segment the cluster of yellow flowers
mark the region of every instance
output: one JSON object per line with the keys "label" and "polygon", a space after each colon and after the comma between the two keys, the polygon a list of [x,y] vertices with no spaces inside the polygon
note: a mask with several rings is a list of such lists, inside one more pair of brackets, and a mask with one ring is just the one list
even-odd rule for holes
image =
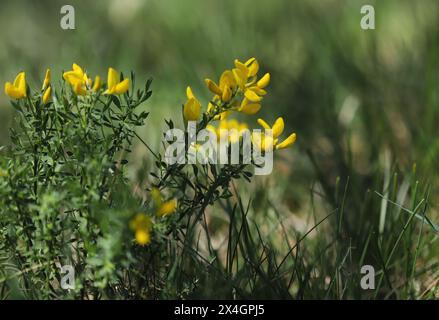
{"label": "cluster of yellow flowers", "polygon": [[[258,79],[257,74],[259,70],[259,63],[254,57],[243,63],[237,59],[234,62],[235,67],[230,70],[225,70],[220,77],[218,84],[210,79],[205,79],[206,86],[214,95],[208,104],[207,109],[207,114],[213,116],[215,120],[219,120],[223,119],[232,111],[236,111],[251,115],[257,113],[261,108],[261,103],[263,96],[267,94],[265,89],[268,85],[270,81],[270,74],[266,73],[262,78]],[[198,120],[201,114],[201,104],[194,94],[190,86],[186,89],[187,100],[183,108],[183,115],[186,121],[194,121]]]}
{"label": "cluster of yellow flowers", "polygon": [[[93,81],[88,77],[86,72],[78,65],[74,63],[71,70],[63,73],[63,78],[67,83],[71,85],[72,91],[79,96],[83,96],[87,94],[87,92],[98,92],[101,88],[101,78],[97,75]],[[130,82],[128,78],[121,81],[119,73],[114,69],[110,67],[108,71],[107,82],[107,89],[102,93],[112,95],[118,95],[123,94],[128,91]],[[13,83],[7,82],[5,84],[5,93],[10,97],[14,99],[22,99],[27,97],[27,89],[26,76],[25,72],[20,72],[16,77]],[[46,105],[50,100],[52,92],[52,87],[50,83],[51,79],[51,70],[47,69],[42,87],[41,100]]]}
{"label": "cluster of yellow flowers", "polygon": [[[5,84],[5,93],[10,97],[14,99],[22,99],[27,97],[27,89],[26,76],[25,72],[20,72],[16,77],[13,83],[7,82]],[[51,91],[52,91],[50,83],[51,78],[51,74],[50,69],[47,69],[44,81],[42,87],[42,96],[41,96],[43,104],[47,104],[49,102],[51,95]]]}
{"label": "cluster of yellow flowers", "polygon": [[[98,76],[96,76],[94,81],[88,77],[86,72],[78,65],[74,63],[71,71],[66,71],[63,75],[64,80],[70,84],[74,93],[78,95],[86,95],[88,91],[97,92],[101,89],[101,78]],[[117,95],[123,94],[128,91],[130,82],[128,78],[121,81],[119,73],[115,69],[110,67],[108,70],[107,81],[107,90],[104,91],[104,94]]]}
{"label": "cluster of yellow flowers", "polygon": [[[229,115],[234,111],[250,115],[256,114],[261,108],[261,102],[267,93],[266,88],[270,82],[270,74],[266,73],[258,79],[259,63],[254,57],[244,62],[234,60],[234,68],[223,72],[218,83],[210,79],[205,79],[206,87],[214,94],[207,106],[205,115],[208,120],[205,128],[217,134],[221,140],[223,132],[228,132],[230,142],[234,143],[239,141],[241,131],[248,128],[247,124],[240,122],[235,119],[228,119]],[[73,93],[79,96],[101,92],[102,84],[101,79],[98,75],[92,80],[87,74],[82,67],[74,63],[71,70],[63,73],[63,78],[71,87]],[[286,148],[292,145],[296,139],[296,134],[292,133],[280,143],[279,138],[284,130],[284,121],[280,116],[271,127],[262,119],[258,119],[258,123],[266,130],[272,130],[272,135],[268,136],[263,133],[257,136],[252,135],[252,141],[260,146],[262,150],[273,149],[277,150]],[[153,225],[152,217],[143,213],[138,213],[130,222],[130,228],[134,231],[136,242],[141,245],[145,245],[150,242]],[[114,69],[110,67],[108,71],[106,89],[102,94],[119,95],[126,93],[129,89],[130,79],[121,79],[120,74]],[[28,89],[25,72],[20,72],[12,83],[6,81],[5,88],[5,94],[14,99],[28,98]],[[154,188],[151,192],[156,217],[161,218],[169,215],[176,211],[177,207],[176,199],[164,201],[160,191]],[[201,104],[194,94],[190,86],[186,89],[187,100],[183,106],[183,116],[186,121],[199,121],[201,114]],[[39,96],[43,104],[49,103],[52,95],[51,70],[47,69]],[[215,127],[209,122],[219,120],[219,126]]]}
{"label": "cluster of yellow flowers", "polygon": [[[151,232],[153,225],[151,217],[143,213],[138,213],[130,222],[130,228],[134,231],[136,242],[140,245],[146,245],[150,243],[151,237]],[[155,207],[155,212],[157,217],[161,218],[169,215],[175,212],[177,208],[177,200],[175,199],[164,201],[159,189],[153,188],[151,192],[151,196]]]}
{"label": "cluster of yellow flowers", "polygon": [[272,127],[269,126],[266,121],[262,119],[258,119],[258,123],[266,130],[272,130],[272,136],[267,136],[263,133],[259,136],[254,135],[252,141],[260,146],[261,149],[265,151],[269,148],[273,148],[277,150],[286,148],[292,145],[296,140],[296,134],[294,133],[290,134],[286,139],[279,143],[279,136],[283,133],[284,129],[284,121],[282,117],[277,118]]}
{"label": "cluster of yellow flowers", "polygon": [[[206,114],[210,120],[220,120],[218,127],[216,128],[209,123],[206,128],[221,137],[221,129],[236,129],[235,134],[229,137],[230,142],[235,142],[239,140],[239,132],[248,128],[247,124],[239,122],[235,119],[227,119],[231,112],[235,111],[250,115],[256,114],[261,108],[261,102],[263,98],[268,92],[264,89],[270,84],[270,74],[266,73],[258,80],[259,62],[254,58],[250,58],[244,63],[237,59],[233,62],[235,67],[230,70],[225,70],[220,77],[218,84],[210,79],[205,79],[206,86],[214,95],[208,104]],[[296,137],[295,133],[290,134],[286,139],[279,143],[279,136],[283,133],[284,127],[284,122],[280,116],[271,128],[264,119],[258,119],[258,123],[265,129],[269,130],[272,129],[272,136],[266,136],[263,132],[261,136],[252,135],[252,141],[264,150],[273,149],[277,150],[286,148],[294,144]],[[186,121],[197,121],[201,115],[201,104],[194,94],[191,87],[187,87],[186,92],[187,100],[183,107],[183,116]]]}

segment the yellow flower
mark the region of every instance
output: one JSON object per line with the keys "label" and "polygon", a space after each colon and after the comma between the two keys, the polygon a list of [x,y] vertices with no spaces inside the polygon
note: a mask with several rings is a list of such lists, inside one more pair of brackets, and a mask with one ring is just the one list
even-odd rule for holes
{"label": "yellow flower", "polygon": [[266,73],[261,79],[257,80],[257,73],[259,70],[259,64],[255,58],[252,58],[243,63],[238,60],[235,60],[235,67],[232,71],[236,82],[241,90],[244,94],[244,98],[238,111],[251,115],[257,113],[261,107],[260,102],[267,93],[264,89],[270,83],[270,74]]}
{"label": "yellow flower", "polygon": [[185,120],[188,121],[197,121],[200,116],[201,110],[201,105],[200,103],[193,93],[192,89],[188,86],[186,90],[187,99],[188,99],[184,105],[183,110],[183,115]]}
{"label": "yellow flower", "polygon": [[85,95],[90,89],[96,92],[100,89],[101,85],[101,80],[99,76],[96,76],[94,83],[87,75],[81,67],[75,63],[74,63],[71,71],[66,71],[63,75],[64,80],[69,83],[72,87],[73,92],[77,95]]}
{"label": "yellow flower", "polygon": [[296,134],[292,133],[290,136],[280,143],[278,143],[279,139],[279,136],[283,133],[284,129],[284,122],[282,117],[278,117],[272,127],[269,126],[267,122],[262,119],[258,119],[258,123],[266,130],[272,130],[272,136],[266,136],[264,132],[260,136],[256,135],[253,135],[253,142],[261,147],[261,149],[265,151],[271,147],[277,150],[286,148],[290,146],[295,142],[296,138]]}
{"label": "yellow flower", "polygon": [[153,199],[154,203],[157,208],[156,213],[159,217],[163,217],[171,214],[175,212],[177,208],[177,201],[176,199],[172,199],[164,202],[161,194],[158,188],[153,188],[151,191],[151,195]]}
{"label": "yellow flower", "polygon": [[272,127],[271,127],[262,119],[258,119],[257,121],[264,129],[269,130],[271,129],[273,132],[272,131],[273,137],[274,139],[278,138],[282,133],[284,129],[284,122],[282,117],[280,117],[276,119],[276,120]]}
{"label": "yellow flower", "polygon": [[290,136],[280,143],[276,145],[276,150],[278,150],[286,148],[290,146],[295,143],[296,139],[296,135],[295,133],[291,133]]}
{"label": "yellow flower", "polygon": [[7,82],[5,84],[5,93],[10,97],[16,99],[21,99],[26,97],[27,96],[26,91],[27,88],[25,76],[25,72],[20,72],[16,77],[13,83]]}
{"label": "yellow flower", "polygon": [[261,108],[261,103],[251,102],[246,98],[244,98],[239,108],[238,107],[238,111],[248,115],[252,115],[258,112]]}
{"label": "yellow flower", "polygon": [[51,70],[49,69],[46,70],[45,78],[43,82],[42,89],[43,91],[49,86],[51,78]]}
{"label": "yellow flower", "polygon": [[258,80],[256,84],[257,86],[258,87],[262,89],[266,87],[270,82],[270,75],[271,74],[267,73],[259,80]]}
{"label": "yellow flower", "polygon": [[240,62],[238,59],[235,59],[235,67],[232,71],[235,78],[236,82],[240,87],[243,91],[247,83],[247,80],[252,77],[255,77],[259,69],[259,65],[256,59],[254,58],[250,58],[244,63]]}
{"label": "yellow flower", "polygon": [[96,76],[94,82],[92,89],[95,93],[96,92],[101,88],[101,78],[98,76]]}
{"label": "yellow flower", "polygon": [[150,217],[146,216],[145,214],[139,213],[130,221],[130,228],[134,231],[135,235],[135,238],[138,244],[143,246],[149,244],[151,239],[151,235],[150,235],[152,227],[152,223]]}
{"label": "yellow flower", "polygon": [[114,69],[110,67],[108,71],[107,82],[107,90],[103,93],[105,94],[109,94],[118,95],[123,94],[128,91],[129,87],[129,83],[130,83],[128,78],[126,78],[122,81],[120,81],[120,76],[118,72]]}
{"label": "yellow flower", "polygon": [[222,74],[220,78],[219,85],[218,85],[213,81],[209,79],[205,79],[205,82],[208,88],[212,93],[216,94],[218,98],[225,102],[229,102],[232,97],[233,91],[236,85],[236,81],[231,70],[225,70]]}
{"label": "yellow flower", "polygon": [[74,63],[71,71],[64,72],[63,77],[63,79],[71,85],[73,90],[76,95],[85,95],[87,91],[87,84],[89,84],[89,79],[86,74],[80,66],[75,63]]}
{"label": "yellow flower", "polygon": [[71,71],[64,72],[63,75],[63,79],[71,85],[74,86],[79,82],[80,83],[84,83],[84,80],[85,74],[83,70],[80,66],[75,63],[73,63]]}
{"label": "yellow flower", "polygon": [[157,210],[157,212],[156,212],[158,216],[163,217],[171,214],[175,212],[177,207],[177,201],[176,199],[172,199],[161,204]]}
{"label": "yellow flower", "polygon": [[47,104],[49,101],[51,97],[51,86],[48,86],[46,90],[43,95],[42,100],[43,104]]}

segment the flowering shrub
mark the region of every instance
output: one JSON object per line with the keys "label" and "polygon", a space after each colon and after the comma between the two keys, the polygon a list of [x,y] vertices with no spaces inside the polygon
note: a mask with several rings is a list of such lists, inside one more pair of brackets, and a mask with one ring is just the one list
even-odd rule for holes
{"label": "flowering shrub", "polygon": [[[137,298],[182,297],[191,293],[198,280],[189,281],[181,276],[182,265],[191,261],[200,261],[197,233],[202,229],[210,251],[212,247],[206,220],[206,208],[223,199],[231,199],[233,180],[242,178],[251,181],[251,164],[168,164],[162,154],[154,152],[145,140],[136,133],[136,128],[144,125],[149,113],[138,108],[151,96],[151,79],[140,89],[136,89],[134,72],[128,78],[109,67],[106,84],[97,76],[92,80],[82,67],[74,63],[71,70],[63,73],[63,83],[58,88],[52,84],[51,71],[47,70],[40,90],[31,90],[26,81],[25,72],[19,73],[14,81],[5,83],[5,91],[16,111],[16,127],[11,128],[11,146],[4,150],[0,162],[0,257],[9,263],[9,269],[0,271],[0,282],[9,293],[18,288],[21,295],[33,298]],[[223,72],[218,83],[206,78],[207,88],[214,94],[205,109],[189,86],[186,92],[187,100],[182,107],[183,122],[196,121],[199,128],[217,132],[221,129],[247,129],[248,125],[232,118],[234,113],[253,115],[260,110],[271,77],[268,73],[258,79],[259,63],[253,58],[243,63],[236,59],[234,68]],[[155,169],[150,173],[153,180],[143,185],[144,197],[134,194],[126,173],[127,159],[135,138],[147,147],[154,159]],[[282,141],[277,141],[284,130],[283,118],[278,118],[271,128],[262,118],[257,122],[271,133],[252,140],[254,146],[265,152],[290,147],[297,138],[294,133]],[[74,285],[67,291],[62,288],[60,268],[70,264],[75,270]],[[231,143],[240,143],[241,137],[235,134],[228,137]],[[166,283],[170,278],[180,285],[171,288]],[[174,128],[174,120],[165,121],[170,129]],[[208,252],[211,258],[216,256],[215,252]],[[230,257],[229,263],[233,264],[235,257]]]}

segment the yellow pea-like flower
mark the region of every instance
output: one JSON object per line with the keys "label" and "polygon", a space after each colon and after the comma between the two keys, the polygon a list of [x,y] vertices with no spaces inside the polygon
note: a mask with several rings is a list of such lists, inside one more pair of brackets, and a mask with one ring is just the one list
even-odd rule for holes
{"label": "yellow pea-like flower", "polygon": [[51,97],[51,86],[48,86],[43,95],[42,100],[43,104],[47,104],[49,101]]}
{"label": "yellow pea-like flower", "polygon": [[283,133],[284,129],[284,122],[282,117],[280,117],[276,119],[275,123],[274,123],[272,128],[273,132],[273,137],[276,138],[280,136]]}
{"label": "yellow pea-like flower", "polygon": [[5,84],[5,93],[10,97],[16,99],[21,99],[26,97],[27,95],[26,90],[27,88],[25,76],[25,72],[20,72],[16,77],[13,83],[7,82]]}
{"label": "yellow pea-like flower", "polygon": [[258,95],[255,91],[256,90],[249,89],[245,91],[244,95],[249,101],[254,102],[260,102],[262,99],[262,97]]}
{"label": "yellow pea-like flower", "polygon": [[235,81],[237,84],[241,89],[242,91],[245,87],[245,86],[247,79],[247,73],[242,70],[243,69],[237,68],[233,68],[232,71]]}
{"label": "yellow pea-like flower", "polygon": [[63,79],[71,85],[73,86],[76,85],[77,82],[83,82],[84,80],[84,72],[82,68],[78,65],[75,63],[73,63],[71,71],[64,72],[63,75]]}
{"label": "yellow pea-like flower", "polygon": [[183,113],[184,117],[186,121],[196,121],[200,118],[201,105],[197,99],[191,98],[192,99],[188,99],[184,106]]}
{"label": "yellow pea-like flower", "polygon": [[220,96],[222,95],[222,91],[218,85],[213,81],[210,79],[205,79],[205,82],[208,88],[211,92]]}
{"label": "yellow pea-like flower", "polygon": [[248,78],[249,74],[249,70],[245,64],[241,62],[237,59],[235,59],[234,63],[237,70],[239,70],[242,74],[242,78],[243,76],[246,80]]}
{"label": "yellow pea-like flower", "polygon": [[201,105],[200,103],[193,93],[192,89],[188,86],[186,90],[187,97],[188,99],[184,105],[183,110],[183,115],[185,120],[188,121],[196,121],[199,119],[201,111]]}
{"label": "yellow pea-like flower", "polygon": [[254,58],[250,58],[250,59],[246,61],[245,65],[248,69],[248,77],[252,77],[256,75],[258,73],[259,69],[259,65],[258,61]]}
{"label": "yellow pea-like flower", "polygon": [[220,78],[219,85],[220,88],[223,88],[227,86],[232,87],[236,86],[236,82],[232,71],[230,70],[225,70],[222,74]]}
{"label": "yellow pea-like flower", "polygon": [[258,80],[256,84],[257,86],[258,87],[262,89],[266,87],[270,82],[270,74],[268,73],[266,73],[262,78]]}
{"label": "yellow pea-like flower", "polygon": [[269,143],[272,143],[272,146],[277,150],[286,148],[292,145],[296,140],[296,134],[292,133],[289,137],[280,143],[278,143],[279,139],[277,138],[284,132],[284,121],[282,117],[278,117],[271,128],[268,123],[262,119],[258,119],[257,121],[264,129],[268,130],[272,129],[272,135],[271,139],[263,133],[262,133],[260,141],[254,141],[258,144],[261,145],[263,150],[267,150],[266,149]]}
{"label": "yellow pea-like flower", "polygon": [[280,143],[276,145],[276,148],[277,150],[286,148],[294,144],[296,140],[296,134],[294,133],[292,133],[289,137]]}
{"label": "yellow pea-like flower", "polygon": [[279,137],[282,133],[284,129],[284,122],[282,117],[278,117],[280,118],[277,118],[273,126],[274,127],[270,127],[267,122],[266,122],[262,119],[258,119],[257,121],[263,128],[267,130],[272,129],[273,131],[273,137],[275,138]]}
{"label": "yellow pea-like flower", "polygon": [[51,80],[51,70],[49,69],[47,69],[45,75],[45,76],[43,83],[42,88],[43,92],[49,85]]}
{"label": "yellow pea-like flower", "polygon": [[110,67],[108,71],[107,82],[107,90],[103,93],[106,94],[110,94],[119,95],[124,93],[128,91],[129,87],[129,83],[130,83],[128,78],[126,78],[122,81],[120,81],[120,76],[118,72],[114,69]]}
{"label": "yellow pea-like flower", "polygon": [[98,76],[96,76],[94,82],[92,89],[95,93],[96,92],[101,88],[101,78]]}
{"label": "yellow pea-like flower", "polygon": [[63,79],[72,86],[72,89],[75,94],[81,96],[85,95],[87,93],[87,89],[90,85],[91,83],[91,79],[89,79],[87,75],[84,71],[78,64],[74,63],[72,66],[72,70],[63,73]]}
{"label": "yellow pea-like flower", "polygon": [[213,93],[224,102],[229,102],[232,97],[233,91],[237,83],[233,75],[233,72],[229,70],[225,70],[222,74],[220,78],[219,85],[210,79],[205,79],[205,82],[209,90]]}
{"label": "yellow pea-like flower", "polygon": [[248,115],[252,115],[257,113],[261,108],[261,104],[259,103],[258,103],[248,102],[250,101],[246,98],[244,98],[238,110],[238,111]]}

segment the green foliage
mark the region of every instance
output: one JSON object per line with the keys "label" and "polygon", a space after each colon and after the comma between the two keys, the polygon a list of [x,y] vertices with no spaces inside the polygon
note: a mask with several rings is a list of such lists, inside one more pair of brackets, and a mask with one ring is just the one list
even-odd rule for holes
{"label": "green foliage", "polygon": [[[148,81],[144,90],[118,97],[95,94],[82,97],[76,96],[65,86],[55,93],[53,101],[43,105],[39,93],[12,103],[17,112],[18,129],[11,129],[11,146],[3,160],[2,188],[0,224],[5,257],[15,268],[23,272],[21,280],[25,296],[33,298],[55,298],[66,293],[59,286],[60,266],[70,264],[74,266],[77,274],[75,296],[93,294],[104,288],[115,279],[115,259],[129,261],[129,256],[123,251],[125,242],[129,244],[129,236],[123,232],[127,227],[127,221],[132,215],[129,207],[121,208],[123,202],[114,200],[123,196],[128,197],[125,169],[127,162],[125,156],[130,150],[135,128],[143,125],[148,113],[135,111],[151,94],[149,88],[152,81]],[[10,270],[3,275],[2,282],[8,281],[14,270]]]}

